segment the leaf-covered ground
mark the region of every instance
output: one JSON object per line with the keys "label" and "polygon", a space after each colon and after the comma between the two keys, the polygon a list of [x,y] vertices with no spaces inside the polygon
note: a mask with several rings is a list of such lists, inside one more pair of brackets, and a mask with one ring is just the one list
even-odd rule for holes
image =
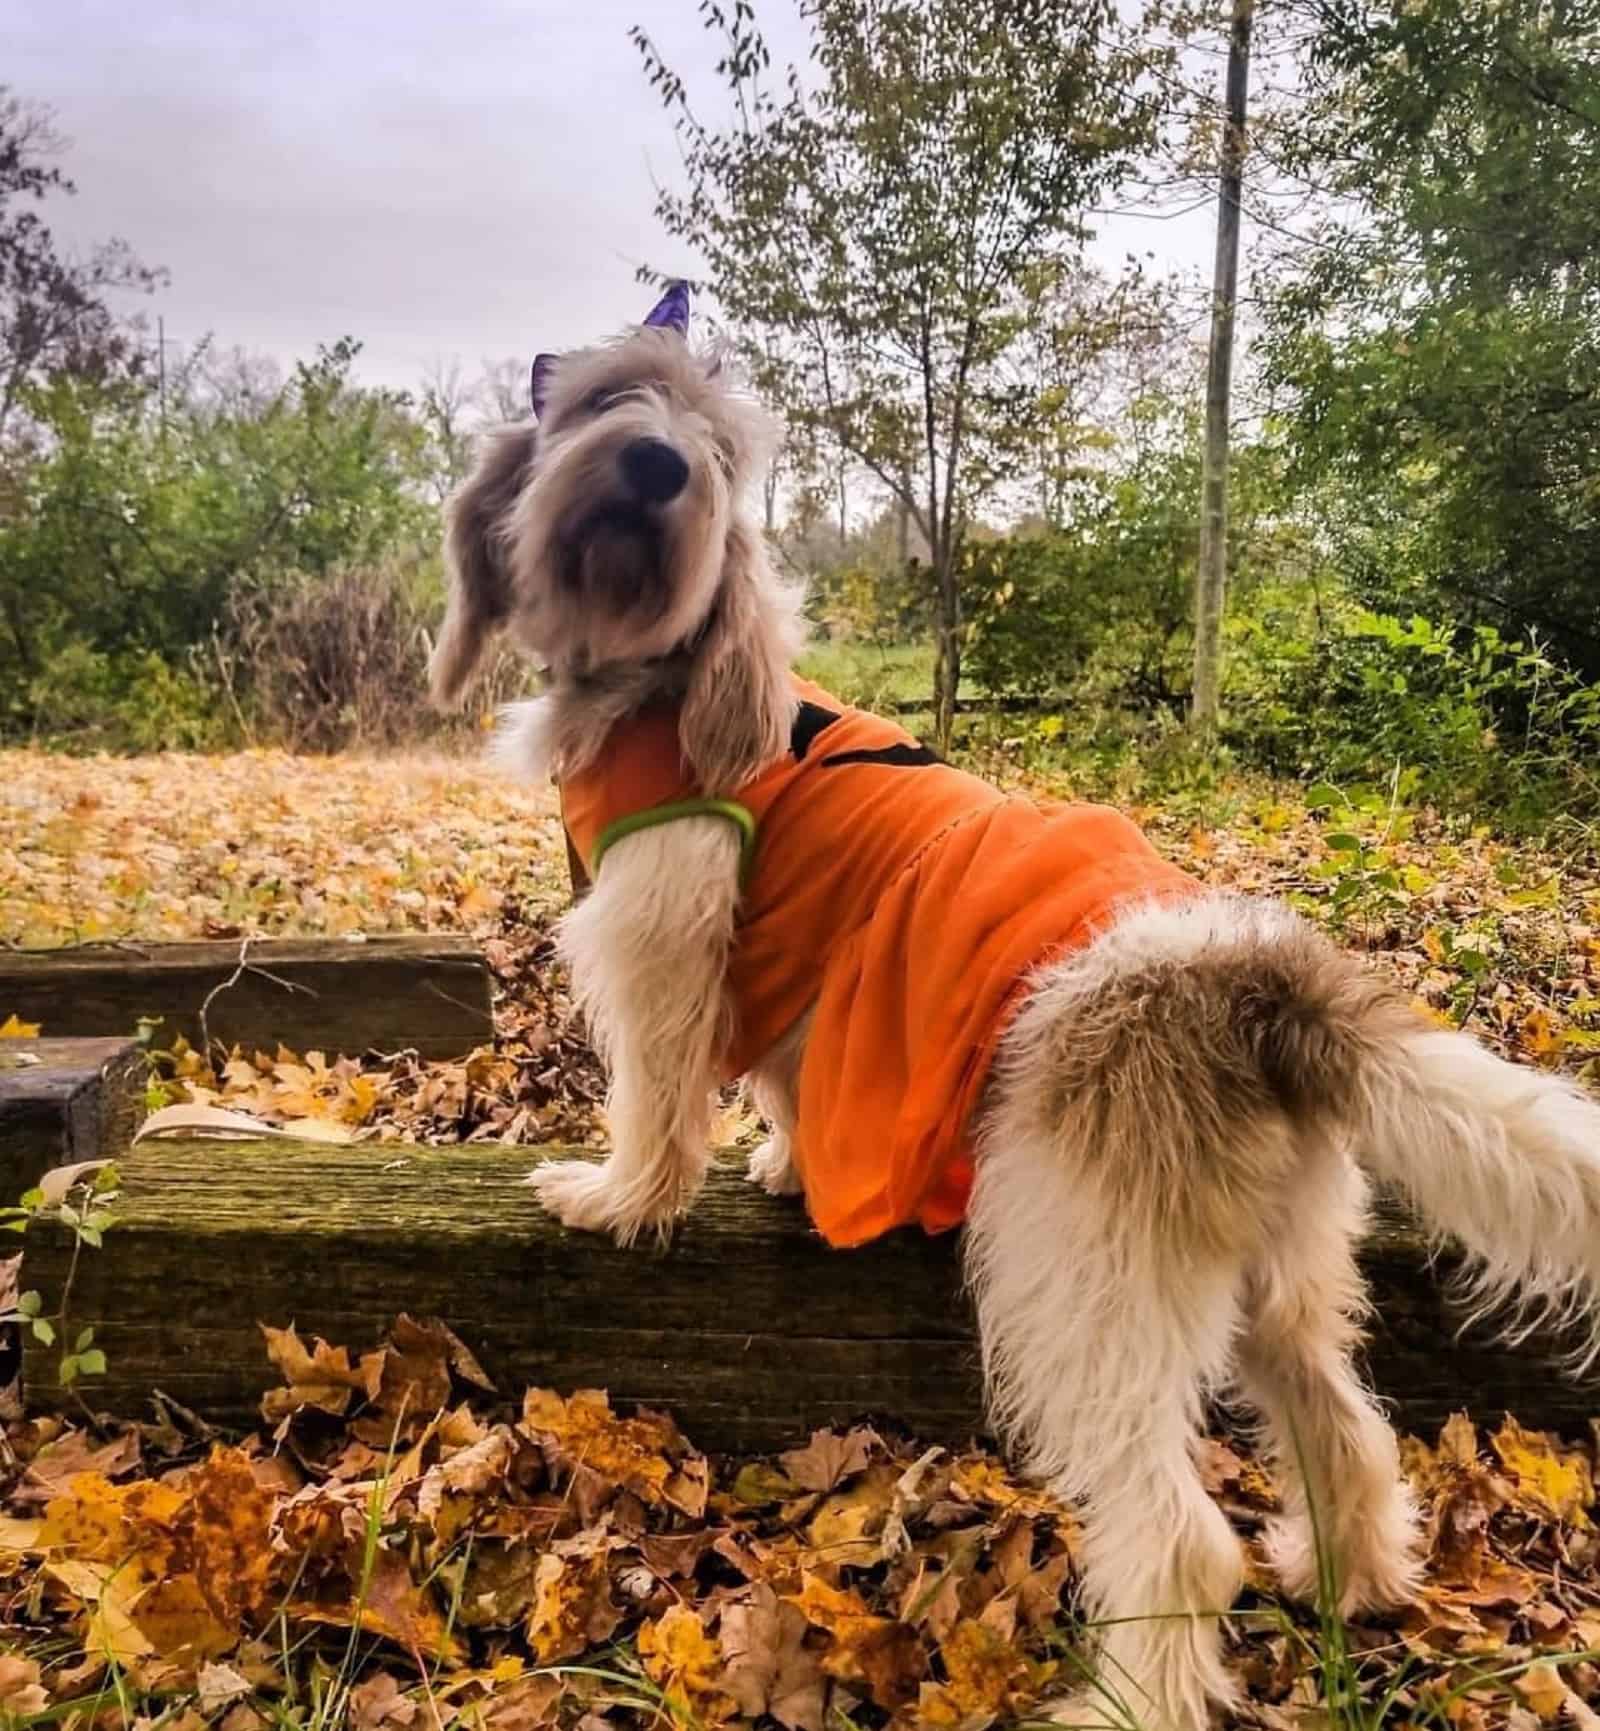
{"label": "leaf-covered ground", "polygon": [[[1014,1480],[986,1451],[931,1449],[868,1429],[819,1434],[773,1460],[708,1462],[663,1414],[616,1415],[601,1392],[528,1390],[514,1408],[497,1405],[470,1353],[442,1325],[401,1317],[385,1346],[361,1356],[275,1328],[263,1332],[283,1385],[266,1396],[259,1433],[227,1443],[172,1409],[159,1424],[92,1434],[47,1419],[11,1427],[0,1486],[0,1612],[12,1650],[0,1656],[0,1721],[249,1731],[268,1726],[530,1730],[537,1727],[720,1726],[967,1728],[1027,1721],[1042,1698],[1080,1679],[1083,1632],[1072,1615],[1079,1532],[1071,1512]],[[1208,1441],[1201,1462],[1210,1488],[1251,1547],[1251,1588],[1226,1626],[1250,1695],[1245,1721],[1283,1731],[1341,1723],[1590,1728],[1600,1685],[1600,1551],[1593,1523],[1594,1455],[1505,1421],[1483,1436],[1461,1417],[1431,1446],[1408,1441],[1405,1461],[1427,1516],[1428,1584],[1412,1608],[1331,1633],[1310,1609],[1278,1603],[1252,1547],[1277,1498],[1262,1469],[1223,1440]]]}
{"label": "leaf-covered ground", "polygon": [[[1075,1674],[1074,1521],[980,1450],[941,1452],[875,1432],[817,1438],[776,1461],[704,1461],[664,1416],[613,1416],[600,1395],[533,1390],[505,1409],[442,1326],[401,1321],[389,1346],[361,1357],[271,1330],[265,1344],[285,1377],[256,1436],[222,1441],[170,1409],[161,1424],[95,1435],[45,1419],[11,1426],[0,1461],[0,1618],[14,1650],[0,1656],[0,1723],[405,1728],[775,1724],[793,1727],[978,1727],[1017,1720]],[[217,1099],[284,1122],[318,1121],[373,1140],[599,1141],[602,1079],[572,1015],[548,936],[566,893],[553,801],[455,761],[296,760],[278,754],[85,760],[0,752],[0,941],[26,945],[460,928],[483,941],[501,986],[496,1044],[455,1065],[313,1052],[168,1053],[155,1099]],[[1531,1434],[1487,1412],[1405,1455],[1428,1515],[1428,1587],[1409,1611],[1342,1630],[1275,1599],[1264,1575],[1228,1626],[1251,1697],[1246,1719],[1264,1725],[1596,1726],[1600,1601],[1593,1450]],[[1600,879],[1592,855],[1530,850],[1354,790],[1233,787],[1205,801],[1135,811],[1168,854],[1213,882],[1292,898],[1442,1019],[1471,1028],[1521,1060],[1594,1076],[1600,1057]],[[1212,1491],[1249,1540],[1273,1507],[1273,1486],[1242,1446],[1214,1441],[1203,1460]]]}
{"label": "leaf-covered ground", "polygon": [[[514,786],[474,763],[443,758],[317,759],[260,751],[215,758],[83,759],[0,751],[0,942],[27,946],[219,937],[462,929],[481,938],[500,985],[496,1045],[458,1064],[424,1066],[405,1056],[380,1064],[332,1053],[174,1053],[163,1100],[222,1101],[283,1122],[319,1118],[380,1139],[596,1142],[603,1082],[572,1015],[549,945],[550,922],[566,901],[565,860],[551,794]],[[1313,789],[1313,811],[1297,789],[1229,788],[1198,813],[1150,807],[1133,812],[1174,859],[1212,882],[1287,897],[1397,977],[1432,1012],[1532,1061],[1591,1072],[1600,1049],[1600,868],[1593,857],[1513,847],[1482,828],[1392,809],[1379,794]]]}

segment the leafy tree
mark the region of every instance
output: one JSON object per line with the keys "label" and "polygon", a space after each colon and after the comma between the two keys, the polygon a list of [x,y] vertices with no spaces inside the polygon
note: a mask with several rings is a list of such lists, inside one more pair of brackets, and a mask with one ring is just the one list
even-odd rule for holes
{"label": "leafy tree", "polygon": [[38,208],[49,196],[73,193],[74,185],[51,159],[64,147],[47,110],[26,103],[0,84],[0,441],[7,435],[26,386],[60,370],[81,377],[107,378],[140,367],[139,337],[108,306],[106,296],[120,290],[149,291],[159,282],[159,273],[142,266],[123,241],[108,241],[77,261],[62,255]]}
{"label": "leafy tree", "polygon": [[272,391],[208,389],[199,356],[169,386],[164,414],[147,379],[85,380],[62,372],[18,398],[39,436],[39,450],[15,472],[19,509],[0,522],[0,722],[30,726],[41,701],[59,682],[58,658],[72,650],[71,668],[82,670],[84,656],[177,661],[209,635],[240,586],[270,586],[292,573],[318,575],[432,537],[436,517],[423,495],[429,443],[401,394],[361,389],[350,380],[358,346],[346,340],[322,352]]}
{"label": "leafy tree", "polygon": [[701,17],[722,43],[717,72],[732,99],[734,120],[718,128],[697,118],[683,83],[641,28],[633,32],[651,82],[674,115],[684,163],[684,190],[663,189],[657,211],[669,233],[698,251],[715,295],[736,328],[777,334],[782,406],[808,415],[903,504],[927,548],[938,621],[937,725],[948,739],[961,663],[960,553],[969,522],[1018,471],[1023,423],[1057,414],[1058,405],[1002,364],[1030,320],[1029,284],[1039,273],[1077,258],[1088,213],[1153,139],[1161,110],[1145,79],[1148,55],[1111,0],[803,0],[812,63],[772,84],[770,54],[747,0],[702,0]]}
{"label": "leafy tree", "polygon": [[1600,6],[1593,0],[1409,0],[1404,6],[1352,0],[1299,0],[1306,34],[1296,126],[1283,132],[1284,166],[1316,189],[1321,214],[1264,280],[1268,377],[1285,405],[1297,476],[1322,502],[1343,563],[1375,605],[1401,603],[1544,628],[1559,649],[1595,674],[1600,665],[1600,252],[1594,245],[1594,212],[1600,208]]}

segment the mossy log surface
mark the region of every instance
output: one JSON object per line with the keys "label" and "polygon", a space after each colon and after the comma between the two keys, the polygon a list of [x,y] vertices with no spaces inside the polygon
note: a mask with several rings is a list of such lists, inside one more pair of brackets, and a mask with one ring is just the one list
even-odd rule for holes
{"label": "mossy log surface", "polygon": [[[125,1188],[103,1251],[81,1257],[70,1309],[73,1326],[94,1323],[111,1371],[87,1392],[105,1410],[137,1414],[156,1388],[218,1421],[247,1420],[272,1379],[257,1323],[289,1324],[363,1351],[399,1312],[439,1316],[455,1327],[509,1397],[528,1384],[607,1387],[615,1399],[670,1407],[690,1437],[709,1449],[750,1449],[785,1445],[819,1424],[887,1414],[930,1440],[958,1440],[981,1426],[972,1324],[953,1242],[906,1232],[857,1252],[829,1251],[809,1230],[797,1203],[768,1199],[743,1182],[737,1163],[722,1162],[669,1248],[622,1251],[595,1237],[565,1232],[540,1210],[524,1181],[536,1151],[485,1147],[434,1151],[393,1147],[170,1140],[141,1145],[121,1162]],[[1419,1239],[1400,1220],[1387,1216],[1367,1248],[1375,1301],[1371,1371],[1402,1425],[1425,1431],[1462,1406],[1487,1419],[1508,1408],[1529,1424],[1580,1425],[1600,1403],[1554,1374],[1533,1346],[1511,1353],[1472,1335],[1459,1342]],[[29,1240],[26,1281],[55,1303],[71,1250],[66,1236],[48,1228]],[[30,1399],[52,1399],[53,1360],[42,1352],[30,1364]]]}
{"label": "mossy log surface", "polygon": [[11,1205],[51,1167],[118,1154],[128,1142],[137,1108],[143,1073],[140,1050],[128,1040],[109,1038],[61,1039],[0,1040],[0,1204]]}
{"label": "mossy log surface", "polygon": [[49,951],[0,951],[0,1006],[40,1025],[47,1036],[133,1035],[140,1017],[162,1018],[159,1039],[164,1044],[180,1033],[197,1047],[202,1039],[201,1010],[215,989],[204,1019],[214,1041],[273,1050],[280,1041],[298,1051],[359,1053],[414,1048],[426,1057],[457,1057],[492,1038],[489,969],[479,949],[464,936],[428,935],[373,938],[359,943],[340,939],[282,939],[251,943],[242,970],[239,940],[84,947]]}

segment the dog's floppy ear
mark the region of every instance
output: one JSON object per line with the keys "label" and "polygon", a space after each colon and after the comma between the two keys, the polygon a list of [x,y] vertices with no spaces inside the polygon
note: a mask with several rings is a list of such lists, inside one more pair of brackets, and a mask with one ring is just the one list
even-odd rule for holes
{"label": "dog's floppy ear", "polygon": [[430,661],[430,683],[434,702],[443,707],[457,702],[491,637],[504,625],[511,606],[506,562],[505,521],[531,471],[536,434],[531,425],[519,424],[503,427],[489,435],[475,467],[450,500],[446,514],[445,554],[450,576],[450,593],[444,622]]}
{"label": "dog's floppy ear", "polygon": [[694,657],[679,724],[680,748],[702,792],[728,795],[787,749],[797,702],[788,666],[796,648],[793,598],[769,565],[755,532],[735,523],[729,534],[722,585]]}

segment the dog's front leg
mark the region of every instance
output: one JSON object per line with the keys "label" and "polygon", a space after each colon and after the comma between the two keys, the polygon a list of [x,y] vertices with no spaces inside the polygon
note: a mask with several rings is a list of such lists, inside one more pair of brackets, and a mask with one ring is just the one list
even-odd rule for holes
{"label": "dog's front leg", "polygon": [[738,900],[739,832],[722,817],[690,817],[638,832],[608,850],[591,894],[562,922],[560,941],[590,1033],[612,1074],[607,1109],[613,1152],[603,1164],[570,1160],[537,1167],[530,1180],[544,1205],[569,1227],[608,1233],[625,1246],[649,1231],[665,1240],[674,1219],[692,1203],[705,1174],[720,1050],[726,1030],[725,976]]}

